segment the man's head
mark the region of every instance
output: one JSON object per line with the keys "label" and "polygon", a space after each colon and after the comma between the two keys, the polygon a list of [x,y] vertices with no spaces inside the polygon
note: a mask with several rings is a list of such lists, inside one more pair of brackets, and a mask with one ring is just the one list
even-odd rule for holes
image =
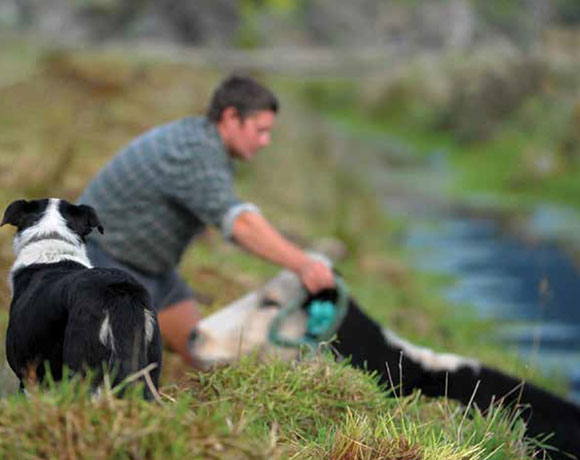
{"label": "man's head", "polygon": [[225,80],[215,91],[207,111],[207,118],[215,123],[224,143],[230,154],[244,160],[250,160],[256,152],[270,143],[270,134],[279,105],[276,96],[267,88],[250,78],[233,76]]}

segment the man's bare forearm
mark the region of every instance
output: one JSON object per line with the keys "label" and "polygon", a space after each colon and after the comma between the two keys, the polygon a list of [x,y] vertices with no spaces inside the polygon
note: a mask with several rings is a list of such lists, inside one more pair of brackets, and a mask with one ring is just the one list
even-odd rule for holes
{"label": "man's bare forearm", "polygon": [[309,258],[302,250],[282,236],[262,215],[250,212],[244,212],[237,217],[234,223],[232,232],[234,240],[241,246],[247,250],[269,261],[295,272],[299,272]]}
{"label": "man's bare forearm", "polygon": [[320,261],[308,256],[305,252],[282,236],[261,214],[250,212],[243,212],[234,221],[232,234],[235,241],[241,246],[254,254],[288,269],[296,273],[302,282],[310,292],[315,293],[322,289],[334,286],[334,279],[330,267]]}

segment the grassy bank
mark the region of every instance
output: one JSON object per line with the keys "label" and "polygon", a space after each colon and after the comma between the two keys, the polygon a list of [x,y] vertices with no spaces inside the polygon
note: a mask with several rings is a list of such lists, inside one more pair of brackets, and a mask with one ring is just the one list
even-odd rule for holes
{"label": "grassy bank", "polygon": [[162,404],[147,404],[136,397],[119,400],[107,397],[95,402],[89,398],[86,385],[71,384],[47,391],[33,393],[29,399],[12,397],[0,401],[0,455],[4,458],[72,458],[257,459],[400,459],[443,460],[524,459],[529,448],[520,439],[524,425],[494,410],[484,418],[476,413],[466,418],[464,410],[443,401],[420,401],[418,395],[398,400],[385,398],[372,378],[321,357],[314,361],[292,364],[273,362],[266,365],[247,359],[236,365],[210,374],[192,375],[177,385],[165,386]]}
{"label": "grassy bank", "polygon": [[[66,385],[25,399],[12,395],[0,400],[0,458],[197,458],[436,459],[528,459],[534,447],[522,440],[522,426],[507,415],[493,411],[484,417],[443,401],[429,401],[417,395],[398,400],[386,398],[372,378],[324,358],[300,363],[258,363],[250,359],[230,368],[200,375],[188,372],[170,352],[166,353],[162,404],[146,404],[136,399],[90,401],[83,385]],[[480,345],[488,325],[474,321],[469,313],[453,315],[435,293],[436,280],[423,279],[406,267],[393,242],[396,225],[380,213],[370,184],[345,169],[340,140],[331,126],[303,106],[293,83],[281,77],[261,75],[279,93],[283,107],[272,146],[251,164],[239,166],[239,194],[259,204],[266,215],[291,238],[306,247],[320,236],[335,235],[347,242],[350,253],[340,266],[355,296],[376,319],[417,342],[449,351],[457,350],[513,372],[530,377],[532,370],[518,369],[514,358]],[[29,51],[18,55],[7,54],[3,62],[14,62],[14,77],[0,88],[0,206],[2,210],[13,198],[55,196],[75,200],[87,181],[117,150],[137,134],[157,124],[202,111],[212,89],[223,76],[221,72],[175,63],[156,62],[150,59],[92,52],[74,53]],[[216,231],[209,231],[186,256],[180,269],[206,302],[206,313],[259,285],[278,270],[221,241]],[[12,259],[10,230],[0,232],[0,270],[5,281]],[[0,292],[3,322],[9,302],[9,289],[5,282]],[[8,388],[8,373],[0,368],[1,388]]]}
{"label": "grassy bank", "polygon": [[558,55],[541,51],[527,53],[501,47],[497,49],[475,49],[470,54],[427,55],[415,57],[404,64],[358,80],[336,78],[332,85],[324,81],[307,83],[304,93],[314,106],[363,135],[389,136],[394,140],[407,145],[419,155],[447,153],[457,173],[456,193],[460,195],[485,194],[516,207],[544,200],[580,208],[580,138],[578,134],[580,107],[577,74],[580,64],[572,53]]}

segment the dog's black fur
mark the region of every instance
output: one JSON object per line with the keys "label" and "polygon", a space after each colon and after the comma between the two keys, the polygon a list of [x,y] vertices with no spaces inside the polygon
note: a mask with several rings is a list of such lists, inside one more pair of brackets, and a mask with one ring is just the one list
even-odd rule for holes
{"label": "dog's black fur", "polygon": [[[12,298],[6,341],[6,353],[9,364],[20,380],[22,389],[31,380],[41,382],[45,380],[45,368],[49,369],[54,380],[62,380],[65,365],[74,374],[79,373],[83,375],[90,369],[95,373],[95,389],[102,382],[103,372],[111,373],[113,386],[120,383],[128,376],[154,363],[155,367],[149,373],[153,385],[157,389],[161,363],[161,345],[158,325],[148,292],[130,274],[118,269],[92,268],[86,257],[84,239],[94,228],[103,229],[93,208],[83,205],[77,206],[62,200],[18,201],[11,204],[6,210],[2,224],[12,224],[18,228],[15,238],[16,261],[11,272]],[[145,384],[144,392],[147,399],[153,396],[150,387]]]}
{"label": "dog's black fur", "polygon": [[[501,403],[504,407],[517,408],[526,425],[526,433],[531,437],[544,438],[551,435],[546,443],[558,449],[558,452],[550,452],[551,459],[558,460],[580,458],[580,407],[522,380],[483,365],[472,366],[468,364],[460,366],[456,369],[447,371],[429,369],[420,362],[410,358],[402,347],[389,340],[380,326],[363,312],[354,300],[350,298],[347,314],[337,332],[332,347],[337,355],[348,358],[353,366],[371,372],[376,372],[381,383],[395,395],[407,395],[419,389],[424,395],[434,397],[447,397],[458,401],[467,406],[470,402],[484,412],[493,404]],[[328,290],[306,299],[305,306],[315,299],[336,301],[336,291]]]}

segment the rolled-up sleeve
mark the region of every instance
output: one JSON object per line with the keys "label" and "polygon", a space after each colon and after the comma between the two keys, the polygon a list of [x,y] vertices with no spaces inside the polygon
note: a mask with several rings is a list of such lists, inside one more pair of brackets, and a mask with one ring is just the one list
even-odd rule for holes
{"label": "rolled-up sleeve", "polygon": [[221,224],[221,229],[223,237],[228,240],[232,240],[234,223],[237,217],[241,214],[245,212],[249,212],[261,214],[260,209],[255,205],[251,203],[240,203],[233,206],[227,211],[223,217]]}

